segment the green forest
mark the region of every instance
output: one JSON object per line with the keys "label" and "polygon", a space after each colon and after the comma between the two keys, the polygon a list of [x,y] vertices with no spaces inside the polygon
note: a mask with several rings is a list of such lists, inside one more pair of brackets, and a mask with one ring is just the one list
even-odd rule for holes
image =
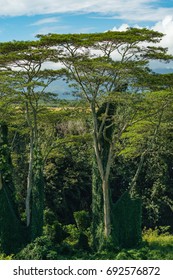
{"label": "green forest", "polygon": [[[154,30],[130,28],[125,31],[110,31],[102,33],[76,34],[56,34],[38,35],[34,41],[13,41],[0,43],[0,249],[0,260],[48,260],[89,259],[98,260],[105,259],[126,260],[173,259],[173,73],[164,74],[154,73],[150,63],[159,61],[167,65],[173,58],[166,48],[161,47],[160,43],[164,35]],[[58,82],[62,82],[70,88],[70,97],[58,97]],[[57,87],[57,91],[52,90],[53,82]]]}

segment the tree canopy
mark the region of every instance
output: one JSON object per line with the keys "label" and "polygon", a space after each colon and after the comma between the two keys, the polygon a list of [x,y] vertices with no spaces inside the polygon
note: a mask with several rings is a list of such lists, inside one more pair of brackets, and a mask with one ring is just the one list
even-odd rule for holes
{"label": "tree canopy", "polygon": [[[38,35],[36,41],[17,41],[0,43],[0,126],[9,128],[8,142],[0,142],[2,151],[7,145],[9,156],[1,155],[0,190],[8,188],[5,175],[9,168],[7,163],[11,157],[11,179],[13,183],[14,202],[12,208],[18,208],[18,223],[24,223],[30,241],[42,235],[44,227],[44,212],[46,208],[50,208],[53,200],[53,212],[63,223],[74,222],[73,212],[87,208],[92,216],[91,230],[93,239],[98,250],[101,243],[114,242],[118,246],[128,243],[130,239],[137,243],[141,240],[141,217],[135,213],[141,213],[141,199],[145,206],[144,212],[148,213],[152,210],[155,215],[155,224],[159,219],[159,215],[167,206],[171,212],[173,206],[170,188],[172,180],[171,166],[172,156],[172,104],[173,74],[156,74],[150,68],[150,61],[157,60],[168,63],[172,58],[167,49],[159,45],[164,34],[152,30],[144,29],[130,28],[125,31],[110,31],[102,33],[84,34],[56,34]],[[57,96],[51,92],[51,83],[62,79],[71,86],[73,99],[68,104],[62,105]],[[127,227],[123,213],[127,213],[130,222],[136,214],[136,233],[134,233],[135,227],[127,233],[122,233],[116,224],[122,223],[121,230]],[[164,205],[159,199],[158,194],[160,188],[163,194]],[[118,220],[116,212],[122,214],[122,220]],[[157,161],[161,164],[156,172]],[[73,197],[73,192],[72,185],[77,193]],[[49,102],[55,106],[59,108],[49,107]],[[86,205],[82,195],[86,195]],[[154,204],[148,202],[153,197]],[[4,236],[3,227],[0,234]],[[81,206],[76,205],[81,200]],[[80,218],[76,213],[74,217]],[[146,217],[146,223],[150,223]],[[146,187],[142,180],[147,183]],[[133,240],[132,235],[136,236]],[[154,176],[153,172],[158,174]]]}

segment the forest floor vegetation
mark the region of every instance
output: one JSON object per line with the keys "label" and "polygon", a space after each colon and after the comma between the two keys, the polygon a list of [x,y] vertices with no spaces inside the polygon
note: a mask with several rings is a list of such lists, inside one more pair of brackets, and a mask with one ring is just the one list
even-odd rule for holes
{"label": "forest floor vegetation", "polygon": [[85,260],[150,260],[173,260],[173,235],[168,232],[166,227],[160,227],[153,230],[152,229],[144,230],[141,244],[135,248],[122,249],[118,248],[113,249],[109,248],[105,248],[97,252],[93,252],[90,248],[86,246],[86,242],[84,240],[83,249],[79,243],[79,235],[73,227],[73,236],[68,236],[64,241],[59,244],[54,244],[49,236],[42,236],[38,238],[23,249],[15,255],[6,256],[5,254],[0,254],[0,260],[14,260],[18,259],[29,260],[69,260]]}

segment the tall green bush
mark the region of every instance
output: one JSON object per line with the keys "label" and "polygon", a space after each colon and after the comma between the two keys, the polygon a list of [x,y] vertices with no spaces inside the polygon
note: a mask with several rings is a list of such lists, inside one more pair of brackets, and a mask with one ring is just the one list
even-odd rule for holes
{"label": "tall green bush", "polygon": [[142,217],[141,204],[141,200],[138,198],[131,198],[131,197],[128,191],[126,191],[120,198],[116,203],[112,204],[112,218],[113,232],[113,236],[114,244],[115,244],[119,247],[129,248],[138,245],[141,241],[141,221]]}
{"label": "tall green bush", "polygon": [[8,129],[6,124],[2,123],[0,125],[0,177],[1,182],[0,191],[0,241],[1,251],[6,254],[10,254],[16,252],[26,241],[26,230],[21,224],[15,201],[15,190],[13,182],[12,173],[12,165],[10,153],[10,150],[8,146]]}

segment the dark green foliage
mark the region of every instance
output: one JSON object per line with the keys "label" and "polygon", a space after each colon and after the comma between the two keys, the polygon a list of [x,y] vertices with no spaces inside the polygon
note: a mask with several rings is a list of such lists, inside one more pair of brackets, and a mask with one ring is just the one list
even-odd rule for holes
{"label": "dark green foliage", "polygon": [[118,246],[118,247],[122,247],[129,248],[135,246],[141,242],[141,220],[142,216],[141,211],[141,201],[142,200],[138,199],[131,198],[128,192],[125,192],[116,203],[112,205],[112,218],[113,234],[113,238],[114,244]]}
{"label": "dark green foliage", "polygon": [[32,207],[31,226],[31,238],[32,240],[41,235],[42,234],[43,226],[43,220],[44,200],[44,181],[41,161],[41,157],[40,159],[37,154],[36,162],[33,169],[34,176],[33,177],[32,199]]}
{"label": "dark green foliage", "polygon": [[52,242],[56,244],[60,244],[68,235],[64,229],[63,229],[61,224],[57,221],[54,222],[54,223],[50,225],[48,224],[44,226],[43,231],[44,235],[49,237],[52,241]]}
{"label": "dark green foliage", "polygon": [[[42,236],[36,239],[26,247],[13,257],[13,259],[32,260],[63,260],[67,259],[76,260],[90,260],[140,260],[173,260],[173,247],[172,243],[173,236],[167,233],[162,233],[158,234],[158,230],[153,230],[149,230],[144,232],[143,237],[144,241],[140,245],[133,248],[108,250],[105,248],[98,252],[87,251],[86,246],[82,251],[81,247],[69,245],[68,243],[64,242],[58,245],[52,242],[49,236]],[[0,255],[0,259],[11,259],[11,256],[7,257],[4,255]],[[84,244],[83,236],[82,239],[82,244]]]}
{"label": "dark green foliage", "polygon": [[89,213],[84,210],[80,210],[82,211],[75,212],[73,213],[75,220],[76,223],[79,231],[83,232],[84,231],[90,226],[90,220]]}
{"label": "dark green foliage", "polygon": [[16,252],[17,250],[25,244],[26,240],[26,229],[21,225],[15,201],[15,190],[12,177],[12,166],[9,147],[8,146],[8,132],[7,125],[1,123],[0,126],[0,169],[1,183],[2,183],[0,191],[0,243],[1,249],[4,253],[9,254]]}
{"label": "dark green foliage", "polygon": [[138,181],[138,186],[139,194],[142,198],[143,202],[143,222],[142,220],[143,227],[152,228],[156,226],[166,226],[171,225],[171,231],[173,231],[172,210],[173,191],[172,190],[173,179],[172,162],[172,154],[164,155],[163,156],[162,151],[155,151],[154,155],[147,158],[144,164],[144,167],[141,173],[141,175]]}
{"label": "dark green foliage", "polygon": [[74,211],[74,216],[76,224],[77,224],[78,231],[80,232],[78,241],[76,247],[77,248],[81,249],[85,251],[89,251],[90,249],[88,242],[87,229],[89,228],[90,224],[90,220],[89,213],[84,210],[81,211],[75,212]]}
{"label": "dark green foliage", "polygon": [[43,233],[44,235],[49,237],[52,242],[56,244],[60,244],[68,235],[68,234],[64,228],[63,228],[62,224],[57,221],[54,214],[51,210],[47,209],[44,212],[44,222]]}
{"label": "dark green foliage", "polygon": [[17,259],[28,260],[44,260],[49,259],[49,257],[50,255],[52,259],[56,259],[57,257],[57,252],[55,251],[55,247],[50,238],[45,236],[41,236],[41,237],[36,238],[33,242],[29,244],[21,251],[17,254],[15,258]]}
{"label": "dark green foliage", "polygon": [[103,233],[104,229],[103,218],[103,201],[102,184],[101,180],[97,166],[95,157],[94,156],[93,162],[93,166],[92,185],[92,245],[94,250],[98,250],[102,245],[104,240]]}
{"label": "dark green foliage", "polygon": [[65,225],[64,228],[67,233],[68,234],[66,240],[65,238],[66,243],[73,247],[76,247],[78,243],[80,235],[80,231],[77,228],[75,224],[68,224],[70,225]]}
{"label": "dark green foliage", "polygon": [[[170,225],[173,233],[173,224],[172,213],[173,209],[172,128],[172,75],[155,75],[148,68],[150,59],[173,59],[166,52],[166,48],[147,46],[147,42],[157,43],[162,39],[162,34],[146,29],[130,28],[123,32],[110,32],[94,34],[50,34],[42,37],[36,42],[14,42],[1,44],[1,71],[0,118],[9,123],[10,133],[8,137],[6,124],[0,123],[0,239],[1,251],[7,254],[14,253],[28,244],[15,258],[24,259],[145,259],[172,258],[172,238],[156,232],[148,232],[145,243],[141,243],[141,211],[143,215],[142,225],[153,228],[157,225]],[[45,90],[50,83],[61,77],[72,85],[78,101],[55,103],[59,108],[44,108],[43,104],[51,106],[54,94]],[[53,57],[53,62],[63,62],[67,69],[54,70],[42,70],[41,64],[46,61],[51,63]],[[133,182],[138,199],[130,196],[127,191]],[[17,66],[20,71],[5,71],[5,66]],[[21,224],[20,219],[25,222],[26,214],[30,232]],[[92,149],[91,138],[92,132],[94,137],[94,150]],[[111,211],[111,234],[108,219]],[[29,205],[25,212],[25,197]],[[120,55],[122,59],[116,60],[116,52]],[[103,203],[110,201],[111,206],[109,211],[109,204]],[[91,55],[95,49],[95,56]]]}
{"label": "dark green foliage", "polygon": [[52,225],[56,219],[55,215],[51,209],[46,208],[44,211],[44,226],[48,224],[48,225]]}
{"label": "dark green foliage", "polygon": [[88,239],[87,235],[81,232],[79,238],[76,248],[80,249],[84,251],[90,251],[90,248],[88,243]]}
{"label": "dark green foliage", "polygon": [[23,134],[18,132],[16,127],[14,128],[13,126],[13,130],[15,130],[15,132],[9,134],[9,135],[11,142],[14,137],[15,137],[15,143],[13,147],[13,152],[12,156],[13,160],[13,177],[16,193],[16,202],[18,206],[19,213],[21,217],[22,220],[25,221],[25,205],[26,191],[27,177],[28,161],[27,154],[28,136],[25,132],[24,136]]}
{"label": "dark green foliage", "polygon": [[68,254],[69,255],[72,253],[73,249],[71,246],[66,243],[63,243],[63,240],[69,235],[66,231],[58,221],[52,220],[49,219],[49,223],[46,223],[44,227],[43,228],[43,235],[39,237],[38,237],[29,244],[22,250],[17,254],[15,258],[18,259],[30,260],[34,259],[39,260],[48,260],[68,258]]}
{"label": "dark green foliage", "polygon": [[67,144],[63,146],[60,146],[60,150],[54,152],[54,153],[47,161],[44,172],[45,180],[46,184],[45,193],[45,206],[52,210],[57,220],[65,224],[69,224],[74,223],[73,212],[78,211],[84,209],[89,212],[91,201],[91,172],[90,153],[90,149],[86,143],[72,144],[68,145],[68,141]]}

